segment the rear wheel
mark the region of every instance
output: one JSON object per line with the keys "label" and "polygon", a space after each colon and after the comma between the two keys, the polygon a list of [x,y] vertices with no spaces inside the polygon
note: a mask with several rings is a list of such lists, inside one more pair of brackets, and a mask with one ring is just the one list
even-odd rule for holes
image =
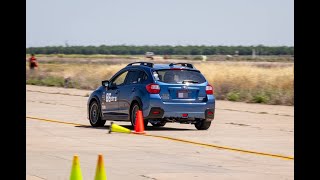
{"label": "rear wheel", "polygon": [[199,120],[195,125],[196,129],[199,130],[205,130],[209,129],[209,128],[211,125],[211,121],[205,121],[205,119],[203,120]]}
{"label": "rear wheel", "polygon": [[[140,105],[138,103],[134,103],[131,108],[130,115],[130,119],[133,129],[135,126],[136,116],[136,112],[137,114],[138,110],[142,110]],[[148,120],[144,120],[144,128],[146,128],[148,123]]]}
{"label": "rear wheel", "polygon": [[96,127],[100,127],[104,126],[104,125],[106,121],[107,120],[102,120],[100,110],[100,108],[97,102],[98,101],[93,101],[90,105],[89,115],[89,119],[91,126]]}

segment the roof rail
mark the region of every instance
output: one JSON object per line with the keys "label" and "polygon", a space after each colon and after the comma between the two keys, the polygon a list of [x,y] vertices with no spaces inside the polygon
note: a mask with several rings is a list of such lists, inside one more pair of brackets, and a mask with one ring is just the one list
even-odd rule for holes
{"label": "roof rail", "polygon": [[131,66],[135,64],[143,65],[144,66],[153,67],[154,64],[149,62],[134,62],[129,64],[126,66]]}
{"label": "roof rail", "polygon": [[172,63],[168,65],[170,66],[177,65],[181,65],[182,66],[191,68],[196,69],[192,64],[188,63]]}

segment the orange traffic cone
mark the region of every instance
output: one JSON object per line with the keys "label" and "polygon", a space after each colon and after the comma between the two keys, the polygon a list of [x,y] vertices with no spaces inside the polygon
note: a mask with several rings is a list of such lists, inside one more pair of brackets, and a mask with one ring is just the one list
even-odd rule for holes
{"label": "orange traffic cone", "polygon": [[137,134],[145,134],[144,129],[144,125],[142,111],[140,110],[138,110],[136,116],[135,127],[135,131],[132,133]]}

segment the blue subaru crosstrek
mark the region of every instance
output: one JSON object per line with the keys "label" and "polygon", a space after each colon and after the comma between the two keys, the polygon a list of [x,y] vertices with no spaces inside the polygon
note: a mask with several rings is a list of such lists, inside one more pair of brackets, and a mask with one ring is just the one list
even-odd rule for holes
{"label": "blue subaru crosstrek", "polygon": [[106,120],[123,121],[130,121],[134,128],[137,110],[142,110],[143,114],[145,128],[149,122],[154,126],[159,127],[163,126],[168,122],[175,122],[189,124],[194,124],[198,130],[208,130],[215,115],[215,98],[213,94],[213,87],[207,81],[200,71],[195,68],[192,64],[187,63],[155,64],[148,62],[137,62],[129,64],[118,72],[109,80],[102,81],[102,85],[93,92],[90,96],[87,103],[88,117],[90,124],[94,127],[104,126]]}

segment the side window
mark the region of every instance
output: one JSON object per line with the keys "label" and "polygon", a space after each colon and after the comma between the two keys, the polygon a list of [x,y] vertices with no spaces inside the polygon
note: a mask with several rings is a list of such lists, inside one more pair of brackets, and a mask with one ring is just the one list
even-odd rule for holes
{"label": "side window", "polygon": [[126,79],[126,84],[135,84],[139,81],[137,81],[139,75],[139,71],[129,71],[127,81]]}
{"label": "side window", "polygon": [[147,81],[147,76],[145,72],[137,70],[138,71],[131,71],[128,73],[128,77],[126,81],[126,84],[138,84],[143,83],[146,79]]}
{"label": "side window", "polygon": [[126,77],[128,73],[128,71],[124,72],[114,79],[113,82],[114,84],[115,82],[116,86],[120,86],[124,84]]}
{"label": "side window", "polygon": [[137,78],[138,83],[142,83],[146,81],[148,77],[146,73],[142,71],[140,71],[139,73],[138,80]]}

